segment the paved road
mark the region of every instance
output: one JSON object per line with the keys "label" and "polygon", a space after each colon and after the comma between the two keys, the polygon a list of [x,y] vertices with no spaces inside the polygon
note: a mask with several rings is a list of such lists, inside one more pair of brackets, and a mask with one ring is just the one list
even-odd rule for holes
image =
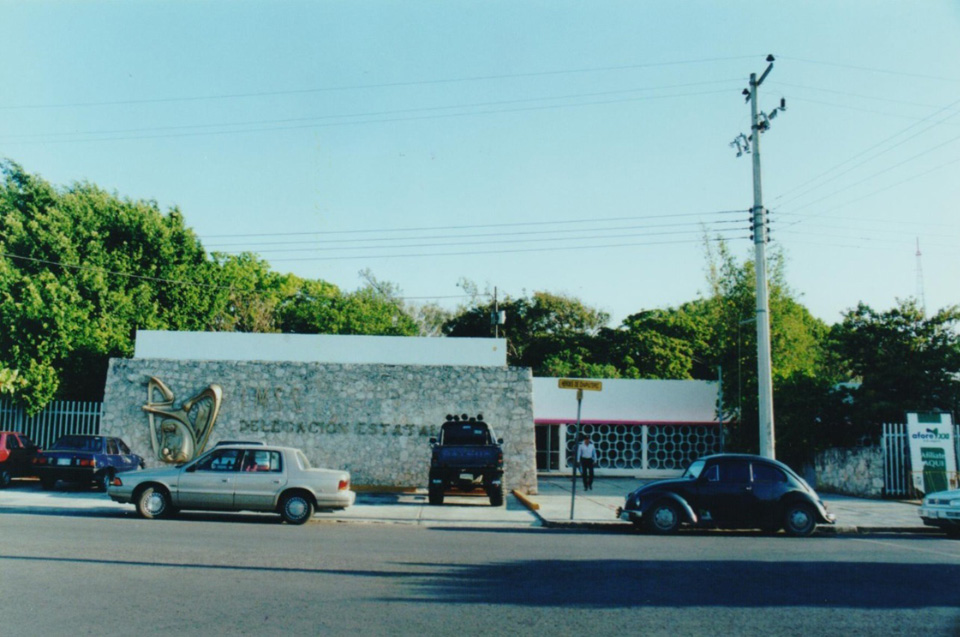
{"label": "paved road", "polygon": [[460,527],[366,524],[311,524],[300,527],[278,524],[275,516],[197,515],[170,521],[148,521],[129,516],[66,516],[50,513],[0,513],[0,598],[3,635],[132,634],[371,634],[428,635],[532,634],[541,635],[627,634],[700,635],[737,634],[792,635],[957,635],[960,629],[960,543],[935,536],[826,536],[802,539],[734,533],[688,533],[666,538],[607,532],[577,532],[515,528],[477,530]]}

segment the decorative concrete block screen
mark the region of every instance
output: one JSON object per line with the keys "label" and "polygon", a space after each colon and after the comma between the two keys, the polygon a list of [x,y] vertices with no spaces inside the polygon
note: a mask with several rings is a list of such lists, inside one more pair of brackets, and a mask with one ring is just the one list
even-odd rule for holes
{"label": "decorative concrete block screen", "polygon": [[199,395],[213,383],[223,389],[220,412],[207,440],[207,449],[220,440],[256,440],[299,447],[315,465],[350,470],[354,485],[405,487],[426,486],[430,454],[429,438],[436,435],[447,414],[482,415],[504,441],[505,488],[537,493],[531,371],[527,368],[405,365],[139,359],[111,359],[108,373],[100,433],[120,436],[152,466],[163,465],[152,440],[148,415],[142,408],[148,401],[148,384],[152,376],[160,380],[173,393],[172,406],[180,410],[184,401]]}

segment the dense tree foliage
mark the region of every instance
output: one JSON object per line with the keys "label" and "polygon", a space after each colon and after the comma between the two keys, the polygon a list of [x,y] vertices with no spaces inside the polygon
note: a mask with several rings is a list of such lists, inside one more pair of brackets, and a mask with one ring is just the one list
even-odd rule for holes
{"label": "dense tree foliage", "polygon": [[960,309],[954,307],[946,308],[928,318],[913,300],[906,300],[887,312],[879,312],[862,303],[845,313],[843,320],[830,330],[830,349],[843,366],[845,376],[855,381],[848,389],[846,419],[874,431],[876,425],[886,422],[902,422],[906,411],[956,411],[960,403],[960,339],[956,330],[960,317]]}
{"label": "dense tree foliage", "polygon": [[[208,254],[176,208],[163,213],[155,202],[124,199],[84,182],[60,190],[11,162],[0,164],[0,388],[34,412],[54,398],[96,399],[101,396],[108,358],[132,355],[136,329],[490,337],[494,332],[492,295],[481,295],[474,283],[462,282],[472,301],[453,313],[434,305],[410,306],[395,287],[364,270],[360,289],[348,293],[327,282],[274,272],[267,262],[252,254]],[[877,431],[879,422],[902,420],[905,410],[956,410],[960,399],[960,308],[948,308],[929,318],[911,301],[883,313],[860,303],[831,328],[812,316],[787,286],[782,255],[773,250],[770,263],[770,308],[777,456],[799,466],[814,450],[834,444],[852,444]],[[757,448],[757,386],[754,263],[737,261],[723,242],[707,242],[707,294],[677,307],[639,310],[611,328],[608,314],[569,296],[538,291],[527,297],[502,299],[498,305],[508,318],[498,329],[508,344],[508,364],[529,367],[539,376],[715,380],[722,374],[728,449],[753,451]]]}
{"label": "dense tree foliage", "polygon": [[8,161],[1,165],[3,181],[0,185],[0,322],[0,393],[9,393],[33,412],[54,398],[95,400],[101,397],[108,358],[132,355],[136,329],[410,335],[418,333],[418,325],[393,288],[365,274],[367,284],[355,292],[344,292],[324,281],[310,281],[272,271],[268,263],[251,254],[207,254],[176,208],[162,213],[155,202],[125,200],[84,182],[60,190]]}

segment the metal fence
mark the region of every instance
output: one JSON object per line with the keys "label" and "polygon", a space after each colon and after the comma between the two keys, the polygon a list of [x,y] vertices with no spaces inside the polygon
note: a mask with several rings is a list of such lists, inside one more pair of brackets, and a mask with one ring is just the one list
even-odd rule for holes
{"label": "metal fence", "polygon": [[[650,425],[582,424],[578,434],[589,436],[595,441],[598,453],[597,470],[608,476],[664,477],[678,475],[694,460],[700,457],[721,451],[720,429],[716,426],[692,425]],[[578,431],[575,424],[538,426],[538,471],[572,471],[572,461],[576,453]],[[545,442],[550,443],[546,450],[540,446]]]}
{"label": "metal fence", "polygon": [[[895,497],[902,496],[915,497],[911,474],[909,445],[906,425],[902,423],[883,424],[882,450],[883,460],[884,495],[888,497]],[[960,459],[960,425],[955,425],[953,434],[955,458]]]}
{"label": "metal fence", "polygon": [[60,401],[52,402],[47,408],[34,416],[28,416],[22,408],[7,400],[1,400],[0,405],[0,429],[22,432],[42,448],[49,448],[59,437],[69,434],[87,434],[94,435],[99,433],[102,402]]}

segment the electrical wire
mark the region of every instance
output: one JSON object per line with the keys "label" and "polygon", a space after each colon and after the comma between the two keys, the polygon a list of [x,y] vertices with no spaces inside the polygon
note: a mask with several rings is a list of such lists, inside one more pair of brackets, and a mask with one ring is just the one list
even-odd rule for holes
{"label": "electrical wire", "polygon": [[[337,244],[367,242],[386,242],[407,241],[412,239],[437,241],[452,239],[478,239],[538,235],[552,235],[574,233],[582,233],[583,229],[559,229],[556,230],[445,235],[430,235],[419,237],[372,237],[353,239],[313,239],[293,241],[257,242],[253,246],[273,246]],[[684,228],[692,226],[703,226],[705,222],[691,222],[687,223],[623,226],[595,229],[598,231],[609,232],[644,229]],[[209,243],[204,246],[210,248],[228,248],[240,246],[250,246],[250,243]],[[710,225],[733,224],[743,223],[741,220],[720,220],[708,222]],[[552,236],[554,237],[544,237],[537,240],[564,240],[568,237]],[[577,236],[576,239],[583,239],[583,236]],[[309,234],[324,234],[322,233],[305,233]]]}
{"label": "electrical wire", "polygon": [[54,133],[31,133],[1,136],[0,141],[6,141],[47,137],[72,136],[115,135],[131,133],[153,132],[252,126],[261,126],[313,122],[336,119],[361,118],[455,109],[482,108],[534,102],[598,97],[719,84],[726,84],[739,81],[738,77],[724,80],[717,80],[662,86],[587,93],[579,93],[519,99],[494,101],[444,106],[436,106],[320,116],[266,120],[249,120],[223,123],[116,129]]}
{"label": "electrical wire", "polygon": [[[370,246],[366,245],[345,247],[339,247],[283,248],[274,248],[256,251],[260,254],[269,253],[315,252],[329,252],[377,249],[400,249],[469,246],[502,245],[567,241],[592,241],[618,238],[687,235],[695,232],[702,234],[700,230],[678,230],[676,231],[626,234],[585,236],[557,239],[559,238],[519,239],[484,241],[446,241],[439,243],[417,243],[389,246]],[[727,230],[714,230],[714,232],[727,232],[742,231],[744,228],[734,228]],[[236,250],[227,253],[241,253],[245,250]]]}
{"label": "electrical wire", "polygon": [[333,235],[372,233],[414,232],[523,227],[539,227],[551,225],[560,225],[617,222],[624,221],[659,219],[714,215],[749,214],[749,209],[723,209],[712,211],[647,215],[643,215],[599,218],[587,218],[526,222],[516,222],[458,225],[363,229],[335,230],[320,232],[247,233],[239,234],[203,234],[202,238],[233,238],[283,236]]}
{"label": "electrical wire", "polygon": [[572,69],[454,78],[410,81],[360,85],[349,85],[280,91],[265,91],[165,98],[48,104],[10,105],[0,105],[0,110],[29,109],[49,109],[83,107],[129,105],[238,99],[346,91],[419,86],[526,78],[642,69],[672,66],[700,64],[756,58],[758,55],[748,55],[653,63]]}
{"label": "electrical wire", "polygon": [[296,130],[330,128],[334,127],[436,120],[487,115],[495,115],[579,107],[607,105],[645,101],[720,94],[728,93],[728,90],[719,90],[644,97],[589,101],[577,103],[488,110],[484,111],[375,119],[325,123],[296,124],[255,128],[240,128],[233,130],[212,131],[147,135],[120,136],[80,139],[25,141],[16,141],[4,142],[10,146],[16,146],[50,144],[66,144],[157,139],[165,139],[242,134],[262,132],[279,132]]}

